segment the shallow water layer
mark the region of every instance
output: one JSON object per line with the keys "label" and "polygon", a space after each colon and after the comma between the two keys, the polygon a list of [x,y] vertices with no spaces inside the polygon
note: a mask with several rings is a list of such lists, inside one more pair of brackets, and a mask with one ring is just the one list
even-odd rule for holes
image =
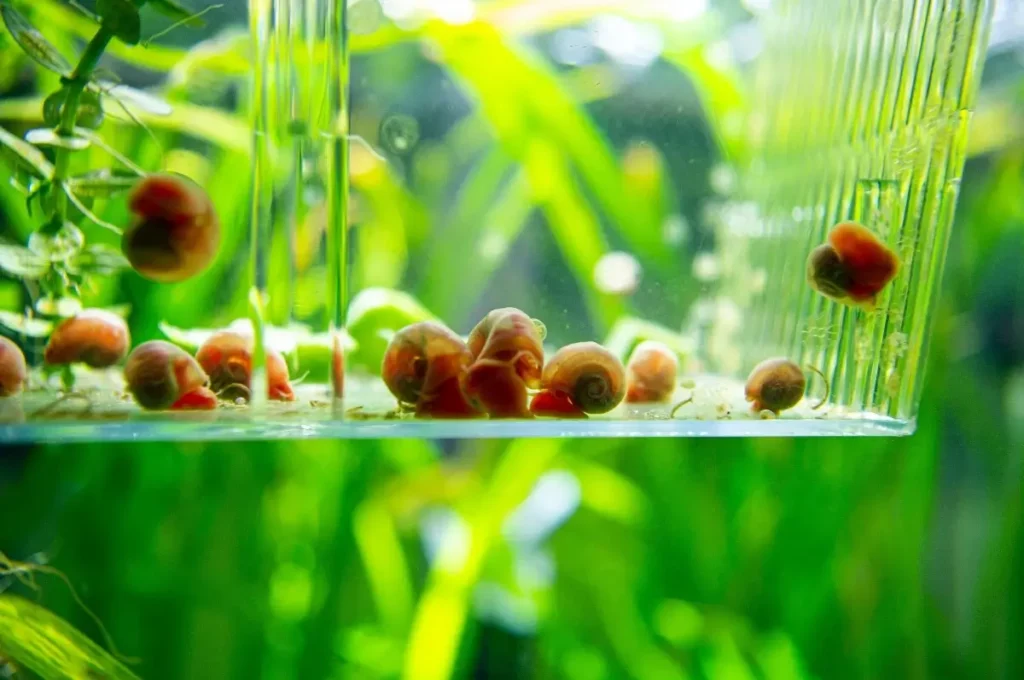
{"label": "shallow water layer", "polygon": [[[671,402],[647,405],[623,404],[607,414],[576,420],[546,419],[483,419],[461,420],[420,419],[399,410],[395,401],[377,379],[356,378],[349,381],[349,397],[336,405],[323,398],[325,388],[314,385],[298,385],[295,402],[270,402],[260,407],[223,403],[214,411],[148,412],[141,410],[121,389],[89,385],[67,396],[49,389],[30,391],[21,400],[0,400],[0,442],[122,440],[238,440],[304,438],[444,438],[689,436],[693,437],[770,436],[874,436],[911,434],[915,424],[866,413],[847,412],[827,405],[814,410],[814,399],[806,399],[779,417],[767,418],[750,410],[739,381],[703,375],[691,389],[679,387]],[[690,402],[672,412],[676,405],[692,398]]]}

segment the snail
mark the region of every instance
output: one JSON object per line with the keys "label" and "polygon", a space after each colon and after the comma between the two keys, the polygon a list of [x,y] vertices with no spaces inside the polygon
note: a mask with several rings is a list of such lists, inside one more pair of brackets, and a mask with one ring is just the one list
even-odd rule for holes
{"label": "snail", "polygon": [[382,363],[382,379],[401,405],[412,407],[418,416],[440,418],[463,418],[478,415],[461,390],[460,383],[472,360],[471,354],[462,339],[451,330],[436,322],[426,321],[407,326],[396,333],[388,345]]}
{"label": "snail", "polygon": [[142,407],[149,410],[183,410],[187,409],[206,410],[217,408],[217,397],[208,387],[208,377],[196,360],[184,350],[166,341],[155,340],[143,343],[134,349],[128,357],[124,371],[127,388]]}
{"label": "snail", "polygon": [[219,220],[209,197],[203,189],[183,176],[167,173],[151,174],[139,181],[133,189],[129,199],[129,207],[135,219],[122,236],[122,250],[132,267],[143,276],[158,282],[179,282],[198,274],[212,262],[219,246],[221,237]]}
{"label": "snail", "polygon": [[[253,339],[233,331],[220,331],[215,333],[202,344],[195,357],[202,368],[210,377],[211,389],[218,395],[231,400],[240,397],[249,398],[251,386]],[[296,398],[291,384],[287,364],[278,351],[267,349],[266,356],[267,395],[269,399],[283,401],[292,401]]]}
{"label": "snail", "polygon": [[63,321],[53,331],[44,350],[44,362],[52,366],[82,363],[92,368],[104,368],[112,366],[123,360],[130,346],[130,336],[127,324],[122,318],[108,311],[96,309],[86,309]]}
{"label": "snail", "polygon": [[664,402],[671,398],[675,390],[679,362],[676,354],[665,344],[655,341],[643,341],[634,348],[626,367],[626,380],[627,388],[625,400],[629,403],[645,403]]}
{"label": "snail", "polygon": [[530,417],[528,390],[540,385],[544,361],[540,325],[519,309],[502,308],[491,311],[470,333],[467,345],[472,357],[472,363],[462,382],[463,390],[470,402],[493,417],[504,418]]}
{"label": "snail", "polygon": [[899,260],[895,253],[879,240],[877,236],[865,227],[854,222],[843,222],[834,227],[828,237],[828,243],[818,246],[810,253],[807,263],[807,277],[812,288],[829,298],[868,308],[873,308],[877,296],[896,275],[899,268]]}
{"label": "snail", "polygon": [[615,408],[625,397],[625,370],[617,357],[599,344],[592,342],[582,342],[565,346],[556,352],[544,368],[541,384],[541,391],[534,397],[530,408],[534,415],[584,418],[588,414],[603,414]]}
{"label": "snail", "polygon": [[[761,362],[751,371],[745,386],[746,401],[752,402],[752,408],[755,413],[768,411],[776,415],[797,405],[805,395],[807,382],[803,370],[794,362],[785,358],[771,358]],[[826,394],[812,409],[819,409],[828,398],[828,382],[818,369],[809,367],[826,382]]]}
{"label": "snail", "polygon": [[24,355],[18,345],[6,337],[0,335],[0,397],[10,397],[18,394],[23,390],[27,376],[27,368]]}

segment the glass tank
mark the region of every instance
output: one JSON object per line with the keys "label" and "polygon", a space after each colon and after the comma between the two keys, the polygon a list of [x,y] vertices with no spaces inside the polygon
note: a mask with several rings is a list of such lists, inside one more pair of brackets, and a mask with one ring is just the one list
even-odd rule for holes
{"label": "glass tank", "polygon": [[989,0],[718,0],[172,0],[0,1],[5,27],[0,44],[0,270],[0,441],[300,437],[709,436],[890,435],[912,433],[925,375],[927,347],[964,161],[964,146],[992,12]]}

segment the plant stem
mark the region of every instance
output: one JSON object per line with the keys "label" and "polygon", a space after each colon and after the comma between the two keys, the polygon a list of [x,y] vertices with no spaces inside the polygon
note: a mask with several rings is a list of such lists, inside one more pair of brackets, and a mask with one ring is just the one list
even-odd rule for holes
{"label": "plant stem", "polygon": [[[102,25],[88,44],[71,76],[66,82],[68,90],[62,112],[61,120],[55,131],[60,136],[73,136],[81,96],[89,82],[91,76],[108,44],[115,35]],[[71,150],[57,146],[53,181],[57,191],[55,198],[56,212],[50,222],[55,229],[61,227],[66,219],[68,208],[68,199],[63,190],[63,184],[66,179],[69,168]]]}

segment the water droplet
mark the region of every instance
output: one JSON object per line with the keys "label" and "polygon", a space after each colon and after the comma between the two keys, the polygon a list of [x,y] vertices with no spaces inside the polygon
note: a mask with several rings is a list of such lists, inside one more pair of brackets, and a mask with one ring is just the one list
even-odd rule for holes
{"label": "water droplet", "polygon": [[393,153],[401,155],[409,153],[419,141],[420,135],[419,126],[416,119],[407,115],[398,114],[387,117],[382,121],[379,134],[381,144]]}

